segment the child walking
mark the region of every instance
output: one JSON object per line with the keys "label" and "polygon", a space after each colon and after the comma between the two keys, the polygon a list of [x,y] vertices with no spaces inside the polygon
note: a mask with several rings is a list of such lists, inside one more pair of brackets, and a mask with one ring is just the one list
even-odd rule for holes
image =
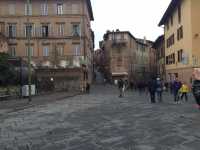
{"label": "child walking", "polygon": [[187,95],[189,92],[189,88],[185,82],[184,82],[181,87],[180,89],[181,99],[182,101],[184,96],[185,98],[186,103],[188,100],[188,95]]}

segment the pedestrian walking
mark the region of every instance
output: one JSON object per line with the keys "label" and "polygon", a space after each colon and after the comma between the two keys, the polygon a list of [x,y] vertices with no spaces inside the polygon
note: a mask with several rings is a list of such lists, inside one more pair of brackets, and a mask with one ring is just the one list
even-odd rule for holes
{"label": "pedestrian walking", "polygon": [[173,91],[174,97],[174,101],[177,105],[179,102],[179,91],[182,85],[180,81],[179,82],[178,78],[176,78],[173,84]]}
{"label": "pedestrian walking", "polygon": [[170,94],[173,95],[174,94],[173,91],[174,91],[173,86],[173,82],[171,80],[169,84],[170,88],[169,86],[170,90]]}
{"label": "pedestrian walking", "polygon": [[195,80],[193,81],[192,90],[193,94],[197,104],[198,109],[200,110],[200,80]]}
{"label": "pedestrian walking", "polygon": [[86,88],[86,93],[88,93],[89,95],[90,91],[90,85],[87,81]]}
{"label": "pedestrian walking", "polygon": [[129,87],[129,83],[128,80],[125,80],[124,83],[124,92],[126,89],[127,91]]}
{"label": "pedestrian walking", "polygon": [[107,82],[106,78],[103,79],[104,86],[106,86]]}
{"label": "pedestrian walking", "polygon": [[133,90],[134,86],[134,85],[133,81],[130,81],[130,89]]}
{"label": "pedestrian walking", "polygon": [[124,83],[122,79],[120,79],[119,81],[118,79],[118,84],[119,92],[119,96],[120,98],[124,96]]}
{"label": "pedestrian walking", "polygon": [[162,102],[162,97],[163,87],[162,80],[161,82],[160,78],[157,78],[156,84],[156,88],[157,98],[159,102]]}
{"label": "pedestrian walking", "polygon": [[155,100],[156,86],[156,81],[152,78],[148,83],[148,88],[150,95],[151,103],[155,103],[156,101]]}
{"label": "pedestrian walking", "polygon": [[186,83],[183,83],[180,89],[180,93],[181,99],[182,101],[184,96],[185,98],[186,103],[188,100],[188,96],[187,95],[189,91],[189,88]]}
{"label": "pedestrian walking", "polygon": [[164,86],[167,93],[169,89],[169,85],[168,82],[166,82],[165,81]]}

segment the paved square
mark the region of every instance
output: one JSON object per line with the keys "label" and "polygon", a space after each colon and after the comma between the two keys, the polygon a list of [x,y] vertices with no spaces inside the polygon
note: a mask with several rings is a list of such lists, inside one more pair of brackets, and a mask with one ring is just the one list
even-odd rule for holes
{"label": "paved square", "polygon": [[191,96],[188,103],[184,103],[177,105],[173,104],[173,99],[169,94],[164,94],[164,103],[150,104],[147,93],[140,96],[137,92],[127,92],[125,98],[118,98],[118,92],[116,88],[111,86],[95,86],[89,95],[84,95],[53,102],[47,104],[39,105],[23,110],[13,111],[10,109],[0,109],[0,150],[200,150],[200,112],[194,106],[194,101]]}

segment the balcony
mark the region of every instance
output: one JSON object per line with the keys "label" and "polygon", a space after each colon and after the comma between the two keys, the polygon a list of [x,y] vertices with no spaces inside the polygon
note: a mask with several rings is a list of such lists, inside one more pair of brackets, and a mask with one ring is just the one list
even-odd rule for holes
{"label": "balcony", "polygon": [[[87,63],[84,59],[84,56],[58,56],[56,57],[51,56],[47,57],[32,57],[32,61],[31,63],[34,68],[78,68],[83,66],[81,65],[87,65]],[[28,61],[28,58],[27,57],[23,57],[24,60]]]}

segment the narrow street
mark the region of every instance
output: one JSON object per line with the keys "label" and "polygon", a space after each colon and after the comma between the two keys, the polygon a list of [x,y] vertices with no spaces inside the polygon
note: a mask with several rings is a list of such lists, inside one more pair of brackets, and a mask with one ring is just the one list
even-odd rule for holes
{"label": "narrow street", "polygon": [[195,103],[192,96],[190,98],[188,103],[184,102],[178,105],[173,103],[173,99],[170,95],[165,93],[163,103],[151,104],[147,94],[140,95],[136,92],[127,92],[125,98],[118,98],[118,92],[116,88],[108,85],[104,87],[99,85],[94,87],[89,95],[81,95],[57,101],[39,105],[22,110],[14,111],[9,111],[5,108],[0,110],[0,150],[199,150],[200,144],[200,112],[195,107]]}

